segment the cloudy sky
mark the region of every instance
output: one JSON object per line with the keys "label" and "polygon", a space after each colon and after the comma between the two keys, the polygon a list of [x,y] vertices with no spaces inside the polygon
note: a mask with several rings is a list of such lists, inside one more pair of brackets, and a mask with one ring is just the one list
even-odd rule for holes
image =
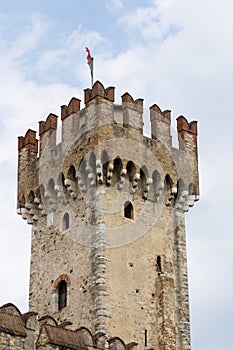
{"label": "cloudy sky", "polygon": [[0,5],[0,95],[0,186],[1,230],[0,239],[1,255],[0,273],[1,287],[0,304],[10,301],[15,303],[23,312],[27,310],[30,248],[30,227],[16,214],[17,136],[24,135],[28,128],[39,130],[37,121],[45,119],[50,112],[59,114],[60,105],[67,104],[72,96],[83,99],[83,89],[91,85],[86,59],[85,45],[90,48],[95,59],[95,79],[102,81],[105,86],[112,85],[116,87],[116,100],[120,103],[120,96],[127,91],[135,98],[144,98],[145,109],[156,102],[162,109],[171,109],[173,120],[182,113],[190,120],[199,120],[199,139],[201,199],[187,215],[187,235],[191,312],[192,350],[220,350],[233,348],[232,328],[233,308],[233,264],[232,199],[233,193],[230,179],[233,168],[232,159],[233,140],[232,136],[233,114],[233,39],[233,2],[228,0],[115,0],[83,1],[79,0],[1,0]]}

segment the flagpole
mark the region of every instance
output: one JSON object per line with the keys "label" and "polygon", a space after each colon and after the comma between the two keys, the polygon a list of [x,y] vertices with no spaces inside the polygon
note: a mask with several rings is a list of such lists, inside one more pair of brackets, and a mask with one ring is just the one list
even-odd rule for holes
{"label": "flagpole", "polygon": [[90,58],[92,59],[92,68],[91,81],[91,85],[93,88],[93,83],[94,69],[94,57]]}
{"label": "flagpole", "polygon": [[94,64],[93,63],[94,59],[91,55],[90,50],[89,51],[88,47],[86,47],[87,57],[87,63],[89,66],[91,77],[91,87],[93,87],[93,70],[94,66],[93,68]]}

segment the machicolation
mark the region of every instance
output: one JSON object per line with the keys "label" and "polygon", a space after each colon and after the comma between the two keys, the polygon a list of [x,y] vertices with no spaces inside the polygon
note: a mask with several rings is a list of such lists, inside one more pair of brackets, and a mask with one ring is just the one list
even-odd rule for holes
{"label": "machicolation", "polygon": [[73,96],[68,105],[61,106],[61,142],[57,144],[58,115],[50,113],[46,120],[39,122],[39,140],[35,131],[29,129],[25,135],[18,138],[18,185],[17,208],[19,214],[32,226],[29,305],[29,313],[22,315],[13,304],[5,305],[0,309],[0,345],[16,350],[86,349],[95,348],[103,350],[155,349],[162,350],[190,350],[190,328],[185,223],[185,214],[199,198],[197,143],[197,121],[188,122],[184,116],[177,117],[178,148],[172,146],[171,125],[171,110],[162,111],[155,103],[150,109],[151,137],[143,136],[143,98],[135,99],[128,93],[123,93],[121,105],[114,104],[114,87],[105,88],[98,80],[92,88],[84,90],[84,106],[81,110],[81,101]]}

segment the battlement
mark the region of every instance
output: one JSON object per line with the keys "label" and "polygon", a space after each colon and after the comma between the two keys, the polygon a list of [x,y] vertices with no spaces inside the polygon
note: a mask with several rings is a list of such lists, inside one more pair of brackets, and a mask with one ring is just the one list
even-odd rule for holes
{"label": "battlement", "polygon": [[181,116],[177,118],[177,129],[180,137],[179,138],[179,145],[180,149],[191,149],[195,148],[195,151],[197,146],[196,142],[193,143],[192,141],[193,139],[196,141],[197,134],[197,121],[193,121],[189,123],[185,117],[183,116]]}
{"label": "battlement", "polygon": [[[122,95],[122,105],[114,105],[114,87],[106,88],[97,80],[92,89],[84,89],[84,98],[85,108],[80,109],[81,100],[73,97],[67,105],[61,105],[62,139],[60,144],[56,145],[58,116],[51,113],[46,120],[39,122],[39,142],[36,138],[36,131],[28,130],[24,136],[19,136],[18,147],[19,154],[18,171],[18,207],[21,214],[22,203],[30,202],[29,195],[33,192],[33,198],[38,198],[39,189],[44,188],[42,197],[46,193],[55,193],[58,187],[60,198],[64,198],[63,189],[67,189],[74,200],[81,193],[84,187],[88,188],[91,184],[108,186],[116,183],[115,178],[119,180],[118,188],[123,187],[124,178],[128,178],[132,185],[133,191],[141,195],[144,199],[157,200],[162,197],[161,192],[165,193],[164,187],[170,187],[169,194],[165,194],[167,205],[178,200],[178,181],[182,179],[182,192],[186,195],[185,206],[177,205],[177,208],[185,207],[187,209],[199,195],[197,156],[197,121],[188,122],[184,116],[177,117],[177,128],[179,143],[179,149],[172,147],[171,136],[171,110],[162,111],[159,106],[155,104],[150,107],[151,138],[143,136],[143,98],[135,99],[127,92]],[[137,143],[133,148],[140,159],[134,159],[130,151],[132,142]],[[84,174],[80,177],[80,165],[85,158]],[[153,162],[145,154],[150,152],[157,160]],[[48,184],[51,178],[53,182],[52,191]],[[134,164],[130,171],[128,165],[130,161]],[[104,149],[107,143],[112,144],[110,148]],[[119,175],[113,175],[118,171],[119,165],[121,169]],[[64,179],[63,184],[59,177],[61,173]],[[40,152],[38,157],[38,142],[40,147]],[[123,140],[129,142],[125,146]],[[117,158],[121,160],[117,166]],[[116,147],[117,142],[122,145]],[[156,178],[155,171],[159,173]],[[159,171],[161,164],[163,169]],[[44,200],[40,198],[40,204]],[[160,165],[155,163],[159,160]],[[145,149],[139,151],[140,147]],[[152,194],[154,190],[157,194]]]}
{"label": "battlement", "polygon": [[[98,81],[93,85],[93,89],[84,89],[84,96],[85,108],[80,110],[81,100],[73,97],[68,104],[61,106],[61,120],[63,124],[62,129],[62,142],[68,142],[70,145],[70,136],[73,141],[79,137],[84,133],[89,131],[93,128],[106,124],[111,124],[113,123],[128,129],[133,129],[141,134],[143,131],[143,123],[142,119],[143,113],[143,99],[139,98],[134,100],[132,96],[127,92],[122,95],[122,105],[114,105],[114,87],[110,87],[106,88]],[[171,147],[171,110],[162,111],[158,105],[154,104],[150,108],[151,138],[162,141],[167,147]],[[48,148],[48,152],[52,148],[56,146],[57,123],[58,117],[51,112],[46,120],[39,122],[39,133],[40,155],[44,148]],[[197,121],[188,122],[184,116],[177,117],[177,129],[180,149],[185,150],[188,143],[186,139],[186,135],[192,135],[193,147],[196,146],[197,126]],[[25,137],[21,136],[19,138],[18,149],[20,150],[24,147],[36,151],[38,142],[36,138],[36,132],[32,130],[28,130]],[[103,111],[98,105],[103,104]]]}
{"label": "battlement", "polygon": [[36,153],[38,150],[38,140],[36,138],[36,132],[30,129],[26,132],[26,133],[24,137],[22,136],[18,138],[18,150],[20,150],[24,147],[29,145],[31,146],[27,147],[35,151]]}
{"label": "battlement", "polygon": [[69,106],[65,105],[61,106],[61,120],[63,120],[68,116],[73,113],[78,113],[80,110],[80,106],[81,100],[77,99],[78,98],[73,97],[70,101],[68,105]]}
{"label": "battlement", "polygon": [[101,98],[107,99],[108,100],[112,102],[114,102],[114,92],[115,88],[113,87],[109,87],[105,89],[102,83],[98,81],[95,81],[97,82],[93,85],[92,89],[88,89],[90,88],[84,90],[84,96],[85,106],[87,107],[91,100],[96,99],[96,102],[101,102]]}

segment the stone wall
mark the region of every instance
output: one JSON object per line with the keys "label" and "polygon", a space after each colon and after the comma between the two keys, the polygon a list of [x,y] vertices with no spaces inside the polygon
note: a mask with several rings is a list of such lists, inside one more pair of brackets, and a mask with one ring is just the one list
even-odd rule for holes
{"label": "stone wall", "polygon": [[[27,222],[33,225],[30,282],[30,311],[36,311],[41,317],[49,313],[58,323],[72,322],[75,327],[85,324],[93,334],[103,334],[110,339],[114,334],[127,340],[137,342],[139,349],[145,348],[186,350],[190,349],[188,291],[184,215],[199,197],[197,157],[197,122],[188,123],[182,115],[176,120],[179,139],[179,149],[172,147],[170,127],[171,118],[169,110],[162,112],[156,104],[150,108],[152,138],[143,136],[143,99],[134,100],[127,92],[122,97],[122,106],[114,106],[114,87],[105,88],[97,81],[92,88],[85,90],[85,108],[80,111],[80,100],[73,97],[68,105],[61,108],[62,130],[62,142],[56,146],[57,116],[50,114],[46,121],[40,122],[40,153],[37,157],[38,143],[35,132],[29,130],[24,137],[19,138],[18,191],[18,211]],[[67,284],[67,306],[58,311],[58,284],[63,278]],[[68,228],[64,229],[64,214],[69,218]],[[125,208],[130,202],[131,212],[126,215]]]}

